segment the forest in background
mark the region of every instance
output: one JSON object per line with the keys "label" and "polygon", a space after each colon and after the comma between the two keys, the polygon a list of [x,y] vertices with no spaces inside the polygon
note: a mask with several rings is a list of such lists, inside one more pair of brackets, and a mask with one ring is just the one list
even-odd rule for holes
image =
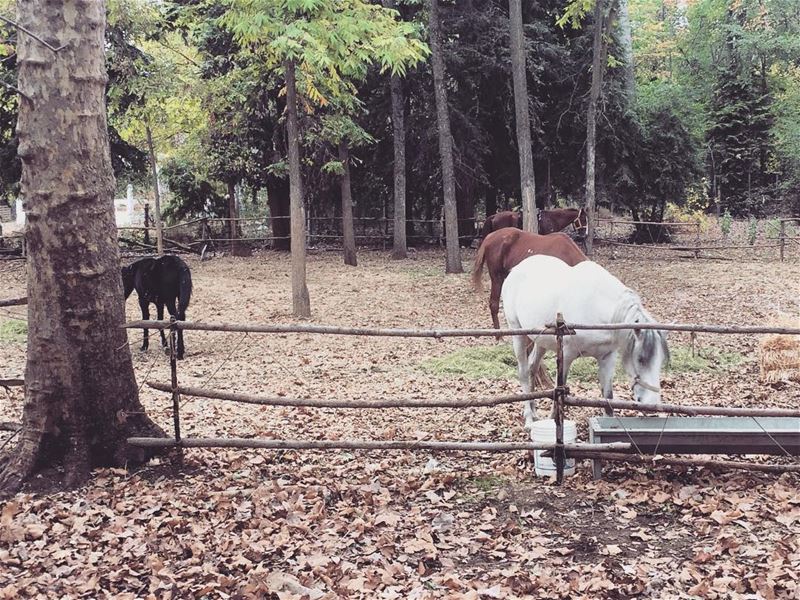
{"label": "forest in background", "polygon": [[[440,219],[443,206],[436,109],[428,37],[428,5],[415,0],[384,3],[399,12],[399,28],[385,23],[375,11],[354,11],[346,22],[326,13],[326,0],[238,2],[116,0],[109,2],[107,44],[109,130],[114,167],[120,187],[131,181],[148,190],[148,131],[169,194],[163,212],[167,221],[234,214],[234,190],[247,214],[281,216],[290,213],[285,71],[279,41],[313,40],[297,70],[302,180],[306,210],[313,216],[341,216],[341,178],[348,165],[355,215],[392,217],[394,146],[392,92],[401,94],[405,127],[407,219]],[[614,0],[609,7],[608,55],[597,119],[597,203],[637,219],[662,221],[668,203],[694,210],[728,212],[737,217],[799,213],[800,199],[800,4],[793,0]],[[520,205],[520,181],[510,53],[508,2],[487,0],[462,0],[438,3],[460,225],[471,228],[468,218]],[[584,203],[586,119],[591,79],[593,20],[590,1],[539,0],[521,3],[537,204],[541,208]],[[0,25],[0,198],[15,199],[20,172],[16,151],[15,32]],[[1,1],[0,14],[13,17],[13,2]],[[288,234],[288,218],[273,224]]]}

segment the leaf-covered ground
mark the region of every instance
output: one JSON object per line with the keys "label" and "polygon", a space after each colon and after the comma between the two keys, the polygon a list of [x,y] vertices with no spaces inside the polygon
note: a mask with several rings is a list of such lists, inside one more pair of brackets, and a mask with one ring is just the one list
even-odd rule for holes
{"label": "leaf-covered ground", "polygon": [[[672,467],[607,467],[605,480],[592,482],[587,462],[559,488],[535,476],[521,454],[461,454],[188,450],[180,470],[168,456],[136,472],[98,471],[86,487],[71,492],[18,494],[0,508],[0,598],[39,597],[196,598],[679,598],[797,598],[800,592],[800,478]],[[421,364],[468,347],[496,345],[493,339],[442,340],[189,332],[186,336],[187,357],[179,366],[181,383],[257,393],[340,398],[473,398],[519,391],[515,380],[426,373]],[[467,275],[444,277],[441,254],[421,251],[405,262],[390,261],[381,253],[362,253],[358,269],[345,268],[334,253],[311,255],[308,279],[315,323],[389,327],[484,327],[489,323],[486,295],[471,292]],[[353,410],[269,408],[185,397],[182,412],[183,435],[291,438],[525,440],[520,408]],[[650,311],[666,322],[762,323],[779,313],[799,314],[797,263],[615,260],[601,255],[600,261],[642,295]],[[195,285],[189,320],[291,323],[288,257],[264,252],[250,259],[221,258],[192,265]],[[699,334],[697,346],[741,354],[743,361],[728,368],[666,373],[663,399],[668,402],[746,406],[798,406],[800,385],[765,386],[757,381],[757,338]],[[168,363],[156,344],[140,354],[141,331],[130,334],[138,380],[168,380]],[[3,340],[1,377],[21,376],[24,366],[24,340]],[[171,413],[167,396],[143,387],[141,394],[151,415],[170,431]],[[24,294],[25,280],[20,262],[0,263],[0,286],[11,295]],[[0,389],[0,421],[19,420],[23,396],[16,388],[8,395]],[[591,409],[570,410],[584,440]],[[597,383],[572,382],[572,389],[589,396],[598,395]],[[0,309],[0,321],[24,313],[22,309]],[[688,336],[670,335],[671,344],[689,347]],[[128,302],[128,317],[138,318],[136,300]],[[617,396],[627,398],[627,386],[619,384]],[[0,447],[10,435],[0,431]]]}

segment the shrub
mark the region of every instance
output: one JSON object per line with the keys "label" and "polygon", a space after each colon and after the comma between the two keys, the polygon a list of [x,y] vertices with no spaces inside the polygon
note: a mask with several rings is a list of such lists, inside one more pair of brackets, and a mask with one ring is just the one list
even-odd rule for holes
{"label": "shrub", "polygon": [[750,217],[748,228],[748,242],[750,245],[754,245],[757,237],[758,231],[758,222],[755,217]]}
{"label": "shrub", "polygon": [[727,237],[730,233],[733,219],[728,209],[726,209],[724,213],[720,219],[720,226],[723,236]]}
{"label": "shrub", "polygon": [[681,207],[673,203],[669,202],[665,213],[665,221],[685,223],[694,223],[699,224],[701,232],[705,232],[708,230],[710,223],[708,216],[700,209],[691,209],[688,204],[686,207]]}

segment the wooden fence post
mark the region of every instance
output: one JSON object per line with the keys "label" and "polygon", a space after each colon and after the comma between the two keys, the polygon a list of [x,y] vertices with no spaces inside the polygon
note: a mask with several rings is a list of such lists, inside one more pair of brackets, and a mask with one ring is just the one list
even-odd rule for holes
{"label": "wooden fence post", "polygon": [[695,243],[694,258],[697,259],[699,258],[700,236],[700,231],[701,227],[699,222],[695,222]]}
{"label": "wooden fence post", "polygon": [[147,201],[144,205],[144,225],[145,229],[144,234],[144,242],[149,245],[151,242],[149,232],[149,228],[151,220],[150,219],[150,206]]}
{"label": "wooden fence post", "polygon": [[175,441],[178,448],[178,460],[182,465],[183,459],[183,451],[180,445],[181,441],[180,422],[180,418],[179,414],[180,408],[180,395],[178,391],[176,340],[177,334],[176,321],[175,317],[170,317],[169,341],[171,379],[171,389],[173,408],[173,418]]}
{"label": "wooden fence post", "polygon": [[782,219],[780,222],[780,230],[779,234],[780,240],[780,259],[782,263],[785,258],[785,226],[786,222]]}
{"label": "wooden fence post", "polygon": [[557,484],[561,484],[563,480],[565,461],[565,455],[563,435],[564,415],[565,381],[563,347],[563,337],[566,328],[562,313],[558,313],[556,318],[557,354],[557,385],[554,391],[553,402],[554,400],[555,441],[554,456],[556,468],[556,480]]}

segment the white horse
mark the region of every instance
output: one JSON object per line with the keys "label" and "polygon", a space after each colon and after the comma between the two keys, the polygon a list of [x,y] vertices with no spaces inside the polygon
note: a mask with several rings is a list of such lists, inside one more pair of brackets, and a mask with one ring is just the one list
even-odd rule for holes
{"label": "white horse", "polygon": [[[578,324],[646,323],[655,321],[643,307],[639,296],[595,262],[586,261],[571,267],[557,258],[537,254],[524,260],[512,269],[502,288],[502,297],[505,317],[510,328],[540,329],[555,322],[557,313],[562,313],[566,322]],[[631,388],[636,401],[653,404],[660,401],[660,369],[669,358],[665,332],[650,329],[630,330],[580,330],[563,338],[563,351],[565,378],[573,361],[580,356],[592,356],[598,361],[600,382],[604,398],[613,398],[613,380],[617,356],[621,353],[623,365],[630,378]],[[519,378],[524,394],[531,391],[530,373],[536,373],[541,359],[548,350],[556,351],[556,337],[551,335],[530,335],[534,344],[531,354],[527,357],[525,336],[513,336],[513,346],[517,361]],[[531,429],[535,417],[535,401],[527,401],[524,409],[525,427]]]}

